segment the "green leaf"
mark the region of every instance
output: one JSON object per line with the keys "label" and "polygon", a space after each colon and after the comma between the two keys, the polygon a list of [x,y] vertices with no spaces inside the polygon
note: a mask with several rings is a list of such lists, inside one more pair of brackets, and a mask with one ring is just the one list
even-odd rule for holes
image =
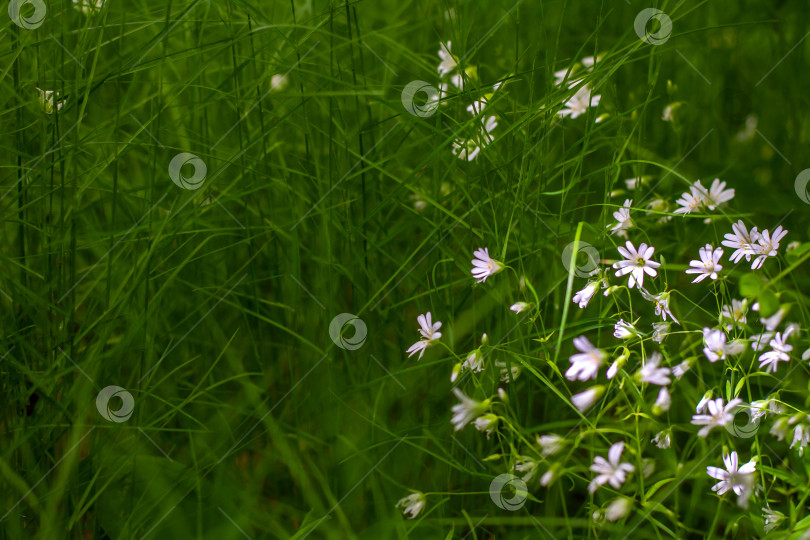
{"label": "green leaf", "polygon": [[766,289],[758,295],[758,299],[760,306],[759,314],[763,317],[768,317],[776,312],[779,307],[779,302],[777,297],[770,289]]}
{"label": "green leaf", "polygon": [[757,296],[761,288],[764,284],[764,280],[760,275],[753,273],[746,273],[740,278],[739,285],[740,295],[748,297]]}

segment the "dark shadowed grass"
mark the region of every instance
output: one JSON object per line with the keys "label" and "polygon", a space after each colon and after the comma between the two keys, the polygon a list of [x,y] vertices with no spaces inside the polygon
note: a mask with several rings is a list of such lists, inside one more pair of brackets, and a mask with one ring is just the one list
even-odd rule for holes
{"label": "dark shadowed grass", "polygon": [[[584,387],[561,379],[576,335],[610,340],[616,313],[650,316],[635,293],[597,299],[582,312],[569,299],[585,282],[567,271],[560,254],[575,239],[592,244],[606,262],[615,260],[617,238],[604,233],[624,198],[633,198],[640,222],[632,238],[653,243],[666,263],[656,285],[673,287],[673,309],[684,324],[668,346],[672,362],[702,355],[701,327],[715,324],[717,305],[740,296],[737,283],[748,267],[729,264],[722,284],[692,286],[682,271],[704,243],[716,244],[738,218],[791,230],[787,242],[808,239],[808,207],[793,190],[810,135],[806,68],[810,40],[804,40],[810,10],[801,2],[660,2],[675,23],[672,39],[660,46],[645,45],[632,30],[640,2],[221,1],[115,2],[85,15],[63,0],[47,2],[47,17],[38,29],[1,24],[0,109],[2,249],[0,255],[2,434],[0,446],[0,527],[4,538],[397,538],[676,537],[762,534],[759,507],[747,512],[711,494],[705,465],[717,465],[726,435],[697,440],[689,420],[706,387],[745,380],[742,397],[752,402],[778,386],[785,400],[806,408],[807,366],[797,360],[773,376],[748,375],[751,352],[724,378],[723,367],[703,362],[677,389],[669,416],[654,418],[639,403],[655,399],[651,389],[611,387],[599,412],[581,416],[567,400]],[[508,471],[508,457],[549,431],[570,436],[568,475],[546,490],[533,481],[527,506],[513,513],[494,506],[488,491],[493,477]],[[656,472],[630,489],[634,510],[624,521],[597,529],[590,517],[608,498],[586,495],[590,461],[622,437],[640,470],[642,457],[655,457]],[[477,347],[483,332],[489,335],[488,370],[460,384],[481,399],[506,387],[512,429],[489,439],[471,428],[455,434],[450,423],[452,366]],[[782,474],[784,483],[767,494],[796,523],[803,518],[809,478],[803,460],[786,451],[788,443],[757,437],[743,452],[761,457],[763,480]],[[715,222],[691,215],[659,226],[641,210],[656,197],[672,202],[695,180],[726,179],[737,195]],[[427,119],[407,114],[400,100],[403,87],[414,79],[436,85],[439,41],[448,41],[472,75]],[[593,54],[604,55],[588,78],[603,101],[580,118],[561,121],[554,114],[571,92],[553,85],[553,73]],[[762,273],[802,327],[808,322],[804,257],[770,260]],[[452,142],[475,132],[478,122],[465,107],[501,82],[486,111],[499,117],[494,142],[469,164],[452,155]],[[208,170],[198,190],[183,190],[170,180],[168,165],[180,151],[198,155]],[[329,324],[341,312],[360,316],[369,330],[362,348],[343,350],[330,339]],[[121,423],[105,420],[95,406],[98,393],[115,384],[134,396],[133,416]],[[443,347],[432,347],[420,362],[403,353],[418,338],[416,316],[427,311],[443,323]],[[473,249],[484,246],[514,269],[476,286],[468,273]],[[428,505],[416,521],[406,521],[394,505],[411,490],[428,492]],[[659,452],[645,434],[655,424],[673,425],[673,449]],[[36,88],[58,91],[65,104],[54,115],[43,112]],[[539,316],[515,315],[506,308],[516,300],[539,301]],[[494,360],[523,367],[518,380],[501,384]],[[627,195],[624,178],[650,177],[643,188]],[[674,123],[661,121],[664,106],[679,101]],[[757,131],[738,141],[750,115],[757,116]],[[271,79],[282,73],[287,87],[274,89]]]}

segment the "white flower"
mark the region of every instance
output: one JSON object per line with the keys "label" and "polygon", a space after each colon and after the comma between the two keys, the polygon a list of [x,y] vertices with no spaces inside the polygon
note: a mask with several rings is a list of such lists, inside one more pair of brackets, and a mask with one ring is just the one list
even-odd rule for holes
{"label": "white flower", "polygon": [[73,0],[73,6],[79,10],[86,15],[89,15],[99,10],[103,7],[105,0]]}
{"label": "white flower", "polygon": [[774,414],[782,413],[782,407],[777,403],[775,399],[769,397],[769,399],[753,401],[750,405],[750,413],[749,413],[751,421],[756,420],[765,416],[769,413]]}
{"label": "white flower", "polygon": [[613,264],[613,268],[617,270],[615,274],[618,278],[629,273],[628,287],[632,288],[637,284],[639,288],[643,287],[643,279],[645,273],[652,277],[658,276],[656,269],[661,264],[651,260],[652,255],[654,254],[655,248],[644,243],[640,244],[638,252],[632,242],[626,241],[626,248],[621,246],[617,248],[619,253],[626,259]]}
{"label": "white flower", "polygon": [[725,189],[726,182],[718,179],[714,179],[707,193],[698,179],[696,183],[696,188],[701,190],[703,193],[704,204],[711,210],[715,210],[716,207],[730,200],[735,196],[735,189]]}
{"label": "white flower", "polygon": [[630,208],[632,205],[632,200],[626,199],[624,203],[623,207],[613,213],[613,217],[618,221],[611,229],[611,234],[616,234],[627,239],[627,230],[633,227],[633,223],[630,216]]}
{"label": "white flower", "polygon": [[562,117],[569,116],[574,119],[586,112],[589,107],[595,107],[600,103],[601,95],[591,95],[591,89],[586,85],[582,85],[565,103],[564,108],[557,112],[558,116]]}
{"label": "white flower", "polygon": [[576,293],[573,297],[572,301],[578,304],[579,308],[582,309],[586,307],[594,295],[599,290],[600,286],[604,286],[604,279],[600,278],[600,279],[589,281],[584,288]]}
{"label": "white flower", "polygon": [[668,390],[665,386],[660,389],[657,399],[654,404],[654,408],[658,408],[663,412],[667,412],[671,405],[671,397]]}
{"label": "white flower", "polygon": [[793,441],[790,446],[791,449],[798,445],[798,450],[799,456],[803,456],[804,449],[810,442],[810,428],[806,425],[799,423],[794,429]]}
{"label": "white flower", "polygon": [[512,305],[509,309],[517,314],[518,314],[528,309],[532,306],[532,304],[525,302],[517,302]]}
{"label": "white flower", "polygon": [[691,423],[704,426],[698,432],[698,437],[706,437],[713,428],[727,425],[728,423],[733,422],[734,416],[731,412],[737,406],[742,403],[741,399],[737,398],[730,400],[724,407],[722,397],[717,399],[708,401],[708,407],[709,415],[693,415]]}
{"label": "white flower", "polygon": [[787,309],[780,307],[774,314],[767,318],[760,318],[760,323],[762,323],[765,327],[768,332],[774,332],[776,328],[780,325],[784,317],[787,313]]}
{"label": "white flower", "polygon": [[765,522],[764,529],[767,534],[772,530],[776,528],[781,521],[785,518],[784,514],[778,511],[775,511],[766,506],[762,508],[763,518]]}
{"label": "white flower", "polygon": [[563,448],[564,443],[564,439],[558,435],[554,434],[537,436],[537,443],[541,448],[542,457],[548,457],[557,453]]}
{"label": "white flower", "polygon": [[756,461],[753,460],[739,467],[737,452],[733,451],[728,455],[722,456],[727,470],[710,466],[707,467],[707,474],[711,477],[721,481],[712,487],[712,491],[716,491],[718,495],[722,495],[732,489],[742,500],[744,492],[750,492],[753,486],[753,477],[749,476],[756,471]]}
{"label": "white flower", "polygon": [[654,331],[652,337],[653,340],[660,344],[666,337],[668,335],[671,323],[667,322],[654,322],[653,327]]}
{"label": "white flower", "polygon": [[672,313],[669,307],[670,292],[663,292],[656,295],[653,295],[644,288],[640,288],[642,295],[645,299],[654,303],[655,310],[655,314],[662,317],[665,322],[667,319],[667,315],[672,318],[673,321],[679,324],[679,322]]}
{"label": "white flower", "polygon": [[629,512],[632,507],[632,503],[630,499],[626,497],[619,497],[609,504],[605,512],[605,516],[608,521],[615,522],[625,517]]}
{"label": "white flower", "polygon": [[409,515],[409,519],[414,519],[420,514],[424,507],[426,502],[425,495],[420,492],[415,492],[410,495],[398,501],[396,508],[403,507],[403,515]]}
{"label": "white flower", "polygon": [[621,318],[614,326],[614,336],[618,339],[627,339],[638,336],[640,334],[638,332],[632,324],[626,322]]}
{"label": "white flower", "polygon": [[712,390],[708,390],[704,395],[698,403],[696,407],[696,413],[702,413],[707,409],[708,403],[711,399],[712,395]]}
{"label": "white flower", "polygon": [[723,304],[719,320],[721,324],[725,323],[726,327],[729,332],[733,330],[735,326],[737,326],[742,329],[746,322],[747,302],[746,300],[740,301],[732,298],[732,305],[730,306]]}
{"label": "white flower", "polygon": [[675,202],[681,207],[674,210],[674,213],[681,213],[685,215],[690,213],[702,205],[703,200],[701,195],[696,193],[693,188],[691,192],[685,193]]}
{"label": "white flower", "polygon": [[742,353],[745,347],[744,343],[739,341],[734,341],[728,344],[726,334],[721,330],[704,327],[703,331],[704,337],[704,346],[703,351],[709,361],[713,363],[719,360],[724,360],[728,357]]}
{"label": "white flower", "polygon": [[522,480],[527,483],[531,481],[537,472],[537,462],[525,456],[517,456],[516,461],[513,467],[513,471],[519,473],[523,473]]}
{"label": "white flower", "polygon": [[499,369],[500,377],[500,381],[505,382],[510,382],[517,379],[521,372],[521,367],[513,363],[511,366],[511,369],[507,369],[507,364],[504,362],[496,361],[495,366]]}
{"label": "white flower", "polygon": [[470,161],[474,160],[479,154],[481,149],[485,147],[495,139],[490,133],[498,126],[497,121],[495,116],[489,116],[484,122],[482,130],[472,137],[468,139],[456,139],[453,143],[452,152],[460,159]]}
{"label": "white flower", "polygon": [[476,373],[483,371],[484,367],[484,358],[480,350],[481,349],[476,349],[468,355],[466,359],[462,364],[461,370],[462,372],[466,369]]}
{"label": "white flower", "polygon": [[488,399],[483,402],[479,402],[467,396],[459,388],[453,388],[452,391],[461,402],[452,407],[453,416],[451,421],[454,425],[456,431],[459,431],[472,421],[487,411],[491,401]]}
{"label": "white flower", "polygon": [[775,372],[778,366],[779,361],[790,362],[790,357],[789,353],[793,350],[793,346],[786,343],[786,341],[790,335],[790,331],[786,331],[784,336],[779,332],[776,333],[774,338],[770,340],[769,344],[773,350],[764,353],[759,356],[760,369],[766,366],[766,372]]}
{"label": "white flower", "polygon": [[288,79],[287,75],[283,74],[276,74],[271,77],[270,85],[272,90],[277,92],[282,91],[287,87],[288,83]]}
{"label": "white flower", "polygon": [[748,262],[754,253],[753,245],[759,237],[757,227],[753,227],[750,232],[747,230],[743,221],[741,220],[731,226],[734,233],[728,233],[723,236],[727,239],[721,242],[724,246],[735,249],[729,258],[732,262],[737,263],[744,255]]}
{"label": "white flower", "polygon": [[687,371],[691,368],[689,361],[684,361],[672,368],[672,374],[677,378],[675,379],[680,379],[686,371]]}
{"label": "white flower", "polygon": [[503,270],[504,265],[500,262],[491,258],[488,252],[488,248],[480,248],[474,252],[474,258],[471,262],[473,266],[471,272],[477,283],[485,282],[487,278]]}
{"label": "white flower", "polygon": [[607,378],[611,379],[616,376],[619,370],[625,363],[629,357],[629,351],[625,346],[623,353],[619,356],[616,359],[610,366],[607,371]]}
{"label": "white flower", "polygon": [[568,380],[578,380],[585,381],[592,378],[596,378],[598,371],[606,356],[605,352],[593,346],[587,338],[582,336],[573,339],[574,346],[581,352],[571,356],[569,360],[571,364],[565,375]]}
{"label": "white flower", "polygon": [[639,374],[642,382],[662,386],[667,385],[671,383],[669,376],[671,372],[670,368],[664,367],[658,367],[663,357],[659,352],[654,352],[642,366],[639,371]]}
{"label": "white flower", "polygon": [[699,282],[710,276],[712,280],[716,280],[718,276],[716,273],[723,269],[719,262],[724,250],[719,247],[713,250],[711,244],[705,244],[707,245],[699,250],[700,260],[693,260],[689,263],[692,268],[687,269],[684,273],[691,274],[700,274],[691,283]]}
{"label": "white flower", "polygon": [[475,419],[474,423],[474,427],[479,431],[486,432],[488,440],[497,427],[498,422],[498,418],[495,414],[487,413]]}
{"label": "white flower", "polygon": [[415,343],[410,347],[406,351],[409,357],[418,352],[420,353],[418,358],[421,359],[427,347],[433,344],[441,338],[442,334],[438,330],[443,324],[438,321],[433,324],[431,313],[427,312],[426,314],[420,315],[417,318],[420,328],[419,332],[422,336],[422,339]]}
{"label": "white flower", "polygon": [[756,334],[749,337],[749,339],[751,342],[751,346],[754,351],[759,351],[764,350],[768,342],[773,338],[774,332],[765,332],[760,334]]}
{"label": "white flower", "polygon": [[577,394],[573,395],[571,399],[572,404],[581,412],[591,407],[604,391],[604,387],[600,385],[597,385]]}
{"label": "white flower", "polygon": [[438,67],[438,72],[440,77],[447,75],[456,69],[458,65],[456,58],[451,51],[451,43],[449,40],[446,45],[444,43],[440,43],[440,49],[438,53],[441,61]]}
{"label": "white flower", "polygon": [[589,468],[598,474],[590,483],[588,489],[590,493],[594,493],[599,487],[607,483],[615,489],[619,489],[626,479],[626,475],[632,473],[634,469],[633,465],[626,463],[620,463],[621,455],[624,448],[624,442],[620,441],[612,445],[608,452],[608,459],[598,456],[594,458],[594,462]]}
{"label": "white flower", "polygon": [[551,466],[541,477],[540,482],[541,486],[546,487],[550,485],[553,482],[557,475],[557,471],[555,466]]}
{"label": "white flower", "polygon": [[760,269],[768,257],[775,257],[780,246],[780,242],[789,231],[783,229],[781,225],[774,230],[773,236],[766,228],[758,235],[757,243],[752,245],[753,250],[757,257],[752,264],[751,269]]}
{"label": "white flower", "polygon": [[656,444],[659,449],[665,449],[670,447],[671,441],[670,435],[669,431],[661,431],[650,441]]}

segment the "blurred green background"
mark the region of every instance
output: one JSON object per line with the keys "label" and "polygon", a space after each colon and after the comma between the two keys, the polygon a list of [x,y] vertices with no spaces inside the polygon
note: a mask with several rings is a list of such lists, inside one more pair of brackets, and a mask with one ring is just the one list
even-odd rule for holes
{"label": "blurred green background", "polygon": [[[525,362],[551,379],[550,359],[564,370],[571,336],[604,325],[567,301],[561,251],[584,221],[583,238],[614,259],[613,238],[604,235],[627,178],[649,175],[653,194],[671,202],[695,179],[723,178],[737,191],[729,217],[755,216],[761,228],[783,223],[794,241],[808,238],[807,206],[794,192],[794,177],[806,167],[810,127],[808,80],[810,8],[806,2],[470,1],[114,1],[83,13],[67,0],[47,0],[47,16],[37,29],[21,28],[2,15],[0,42],[1,325],[0,526],[2,538],[554,538],[594,536],[583,481],[568,477],[549,490],[536,487],[523,511],[506,513],[491,503],[487,488],[505,464],[482,460],[509,447],[471,429],[452,432],[450,371],[457,358],[438,346],[418,362],[403,351],[418,338],[416,316],[429,310],[442,323],[443,340],[460,358],[479,345],[481,333],[488,333],[495,361]],[[662,502],[677,518],[655,514],[627,533],[629,537],[702,535],[715,523],[707,476],[699,471]],[[533,434],[567,431],[579,418],[526,369],[507,389],[514,415]],[[438,86],[439,41],[448,41],[475,76],[428,119],[407,114],[401,103],[402,88],[415,79]],[[602,103],[586,117],[560,122],[553,116],[566,92],[553,86],[552,73],[594,53],[604,55],[593,74]],[[673,226],[636,237],[654,243],[668,263],[686,264],[709,237],[720,239],[729,226],[676,217]],[[469,272],[473,249],[484,247],[530,280],[543,302],[536,322],[515,316],[506,307],[524,297],[512,272],[474,287]],[[494,142],[469,164],[451,154],[453,139],[475,129],[465,107],[497,82],[506,83],[486,109],[499,118]],[[632,28],[635,15],[645,7],[659,7],[673,18],[673,36],[661,46],[643,44]],[[208,167],[203,187],[185,191],[171,181],[168,165],[179,152],[195,153]],[[96,395],[110,384],[125,388],[134,398],[134,414],[124,422],[107,422],[96,408]],[[341,349],[329,337],[329,323],[340,313],[356,314],[367,325],[367,340],[356,350]],[[433,493],[419,523],[405,520],[394,505],[412,489]],[[570,309],[562,353],[555,350],[557,338],[538,342],[559,326],[566,303]],[[38,89],[57,91],[64,104],[52,115],[43,110]],[[479,380],[485,395],[502,385],[492,367]],[[668,285],[693,294],[681,272],[671,272]],[[691,456],[666,455],[657,467],[671,470]],[[662,122],[663,107],[676,102],[675,122]],[[271,86],[273,75],[287,76],[284,88]],[[794,277],[797,289],[807,285],[806,273]]]}

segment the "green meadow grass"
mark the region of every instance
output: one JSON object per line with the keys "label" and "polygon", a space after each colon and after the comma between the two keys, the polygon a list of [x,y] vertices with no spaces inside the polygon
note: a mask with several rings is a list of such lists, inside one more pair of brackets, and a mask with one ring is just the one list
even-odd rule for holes
{"label": "green meadow grass", "polygon": [[[0,174],[2,342],[0,346],[0,529],[2,538],[140,539],[145,538],[671,538],[761,535],[764,496],[789,517],[781,532],[802,530],[810,481],[809,463],[762,430],[754,439],[735,439],[721,429],[700,440],[689,420],[706,389],[695,376],[676,385],[669,414],[654,419],[647,409],[656,394],[629,384],[611,389],[602,412],[580,415],[567,400],[586,385],[563,379],[574,337],[587,333],[594,343],[610,342],[615,317],[655,319],[636,291],[597,298],[580,311],[570,297],[586,283],[563,263],[563,248],[574,241],[591,243],[606,262],[614,262],[621,240],[605,233],[623,199],[634,198],[632,240],[654,244],[661,267],[655,290],[674,289],[672,308],[683,324],[664,346],[670,358],[701,357],[696,371],[726,398],[728,384],[745,381],[741,397],[751,402],[777,386],[784,400],[808,409],[807,338],[795,342],[794,359],[772,377],[758,376],[751,352],[727,371],[702,357],[701,328],[714,325],[720,304],[741,296],[737,284],[749,268],[726,262],[722,281],[692,284],[683,271],[705,243],[717,245],[736,220],[790,230],[784,243],[809,239],[809,207],[794,190],[794,178],[809,165],[808,6],[803,2],[486,1],[112,0],[85,15],[66,0],[47,0],[47,15],[38,28],[21,28],[0,12]],[[547,488],[530,482],[529,499],[519,511],[502,510],[490,499],[490,482],[541,433],[567,434],[576,451],[565,476]],[[514,426],[489,439],[471,427],[453,432],[451,368],[479,345],[482,332],[489,336],[486,371],[463,378],[462,387],[480,400],[505,388],[509,406],[498,409]],[[638,472],[644,456],[655,459],[656,472],[647,480],[637,473],[622,491],[635,502],[626,519],[598,525],[591,516],[610,499],[603,491],[588,495],[589,463],[617,440],[626,440]],[[721,450],[735,449],[773,469],[757,477],[768,487],[746,510],[712,493],[705,466],[721,464]],[[641,209],[656,197],[673,203],[696,178],[708,184],[718,176],[737,192],[709,225],[693,214],[659,225]],[[417,79],[438,87],[439,43],[449,41],[470,75],[429,117],[411,116],[400,101],[404,86]],[[786,257],[783,248],[760,272],[803,329],[809,324],[806,257]],[[595,53],[603,56],[587,79],[602,102],[575,120],[555,116],[571,91],[554,85],[553,73]],[[471,163],[453,156],[452,142],[478,129],[466,106],[501,82],[486,111],[499,119],[494,141]],[[637,13],[648,6],[664,10],[673,20],[673,37],[658,47],[641,41],[632,26]],[[182,151],[197,155],[208,169],[202,188],[182,189],[169,178],[170,161]],[[342,312],[357,315],[368,329],[364,343],[352,351],[330,339],[329,323]],[[419,361],[403,352],[418,339],[416,316],[429,310],[443,324],[441,346],[431,347]],[[109,421],[98,411],[96,396],[110,385],[131,393],[135,407],[126,421]],[[472,252],[481,246],[512,268],[480,284],[470,276]],[[426,508],[413,521],[394,506],[413,489],[428,493]],[[673,426],[673,447],[661,451],[648,441],[660,426]],[[48,115],[36,89],[58,91],[65,104]],[[502,384],[494,360],[523,367],[519,379]],[[539,300],[539,317],[511,313],[510,303]],[[649,177],[644,186],[627,194],[624,178]],[[662,121],[663,107],[679,101],[674,123]],[[287,87],[274,90],[271,78],[286,74]],[[738,139],[753,114],[757,131]]]}

